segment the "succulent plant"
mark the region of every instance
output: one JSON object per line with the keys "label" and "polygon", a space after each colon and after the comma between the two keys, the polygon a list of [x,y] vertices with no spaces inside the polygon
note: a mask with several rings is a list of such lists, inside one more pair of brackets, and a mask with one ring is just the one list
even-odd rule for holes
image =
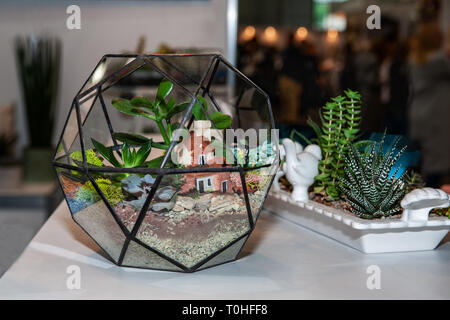
{"label": "succulent plant", "polygon": [[112,147],[107,147],[99,142],[92,138],[92,142],[98,152],[108,161],[114,166],[120,168],[133,168],[142,166],[145,161],[150,153],[151,149],[151,141],[149,141],[143,145],[138,147],[140,150],[132,149],[126,141],[121,148],[121,157],[122,163],[119,162],[115,156],[114,151]]}
{"label": "succulent plant", "polygon": [[422,176],[418,173],[413,170],[410,173],[405,175],[405,180],[407,192],[409,192],[415,189],[425,187],[425,182]]}
{"label": "succulent plant", "polygon": [[401,211],[400,202],[405,194],[406,189],[406,185],[404,181],[404,172],[400,177],[395,178],[401,166],[394,170],[392,169],[406,148],[406,146],[396,153],[396,147],[398,140],[394,143],[393,147],[384,155],[383,150],[384,136],[380,143],[371,145],[364,152],[360,152],[354,144],[351,145],[348,154],[343,157],[345,165],[344,170],[345,176],[339,179],[338,187],[345,195],[346,199],[352,207],[352,212],[361,218],[370,219],[389,216]]}
{"label": "succulent plant", "polygon": [[[344,163],[343,158],[347,153],[350,145],[357,139],[359,131],[361,98],[360,93],[350,90],[344,90],[344,94],[333,98],[323,106],[319,114],[321,121],[321,127],[312,120],[308,118],[308,123],[315,132],[317,137],[311,140],[307,139],[304,135],[297,131],[291,132],[291,140],[297,135],[308,144],[317,143],[320,147],[322,152],[323,158],[319,163],[319,175],[315,176],[314,192],[319,193],[325,191],[327,195],[327,200],[337,200],[340,196],[340,190],[337,185],[339,177],[344,176]],[[358,141],[359,145],[367,144],[367,141]]]}

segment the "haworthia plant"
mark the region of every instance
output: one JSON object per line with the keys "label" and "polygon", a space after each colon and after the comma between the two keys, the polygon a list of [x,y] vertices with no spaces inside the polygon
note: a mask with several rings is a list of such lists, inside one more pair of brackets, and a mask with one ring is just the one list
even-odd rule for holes
{"label": "haworthia plant", "polygon": [[369,219],[378,218],[391,215],[400,211],[400,201],[405,196],[406,186],[404,179],[405,171],[400,177],[396,178],[395,177],[399,170],[400,166],[390,175],[392,169],[404,151],[406,146],[396,153],[396,142],[391,150],[384,154],[383,149],[384,136],[382,140],[377,146],[373,145],[365,152],[360,152],[354,144],[350,146],[348,154],[343,157],[345,165],[344,170],[344,177],[338,178],[339,182],[338,187],[345,195],[347,201],[352,206],[352,210],[358,217]]}

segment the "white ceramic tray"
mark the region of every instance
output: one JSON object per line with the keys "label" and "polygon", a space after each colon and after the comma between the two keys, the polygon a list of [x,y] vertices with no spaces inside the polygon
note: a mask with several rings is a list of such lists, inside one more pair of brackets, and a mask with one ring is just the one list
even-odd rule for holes
{"label": "white ceramic tray", "polygon": [[278,192],[270,191],[264,205],[265,209],[281,217],[319,233],[342,243],[365,253],[375,253],[432,250],[437,246],[446,235],[450,228],[450,220],[446,217],[432,217],[424,221],[403,221],[399,219],[370,220],[362,219],[339,210],[313,201],[297,202],[292,200],[289,193],[282,191]]}

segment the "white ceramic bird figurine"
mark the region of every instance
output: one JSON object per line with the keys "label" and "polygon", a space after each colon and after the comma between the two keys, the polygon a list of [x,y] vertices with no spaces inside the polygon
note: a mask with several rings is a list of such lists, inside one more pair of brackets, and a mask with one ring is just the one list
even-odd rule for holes
{"label": "white ceramic bird figurine", "polygon": [[[275,191],[279,192],[281,189],[279,184],[279,180],[283,175],[284,177],[285,173],[282,168],[281,166],[280,166],[276,174],[273,182],[273,186],[275,190]],[[279,145],[280,161],[286,160],[285,159],[286,154],[284,146],[281,144]],[[296,142],[293,143],[295,143],[296,153],[298,154],[302,152],[303,151],[303,147],[300,143]]]}
{"label": "white ceramic bird figurine", "polygon": [[308,201],[308,187],[313,184],[314,178],[318,173],[318,166],[319,162],[322,158],[321,150],[319,146],[314,144],[308,146],[301,152],[297,154],[295,143],[289,139],[284,139],[282,143],[284,147],[286,156],[286,161],[283,166],[283,169],[289,182],[293,185],[293,191],[290,197],[295,201]]}

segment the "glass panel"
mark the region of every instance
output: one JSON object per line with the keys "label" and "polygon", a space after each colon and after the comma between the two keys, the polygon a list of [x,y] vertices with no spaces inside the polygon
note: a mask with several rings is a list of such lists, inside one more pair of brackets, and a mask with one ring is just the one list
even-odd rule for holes
{"label": "glass panel", "polygon": [[[117,262],[125,240],[125,235],[114,218],[112,213],[105,204],[93,185],[83,173],[72,170],[57,168],[57,174],[68,204],[70,210],[74,219],[98,244],[105,251]],[[97,184],[109,203],[112,204],[119,200],[121,192],[120,187],[107,182],[109,179],[103,178],[96,178]]]}
{"label": "glass panel", "polygon": [[212,76],[209,94],[219,106],[223,113],[232,115],[233,119],[232,128],[241,128],[245,130],[250,128],[261,129],[268,129],[272,128],[270,117],[269,103],[264,94],[251,84],[245,80],[246,79],[236,72],[221,61],[217,69],[216,73]]}
{"label": "glass panel", "polygon": [[[116,57],[108,56],[103,58],[85,84],[82,88],[80,92],[79,96],[84,96],[90,88],[104,81],[103,87],[104,89],[120,80],[144,65],[144,62],[139,59],[135,59],[134,57]],[[90,95],[94,94],[91,91],[89,94]]]}
{"label": "glass panel", "polygon": [[273,172],[275,172],[272,167],[267,167],[245,172],[245,176],[251,210],[254,221],[256,221],[263,206],[265,199],[270,188],[273,177]]}
{"label": "glass panel", "polygon": [[94,90],[91,94],[86,97],[85,97],[79,101],[80,116],[81,122],[81,123],[85,123],[86,118],[97,100],[99,99],[98,90]]}
{"label": "glass panel", "polygon": [[62,189],[64,194],[69,208],[72,214],[74,214],[84,209],[88,206],[93,204],[95,201],[96,192],[93,189],[89,191],[83,190],[83,186],[88,180],[87,176],[80,172],[74,170],[70,170],[62,168],[56,167],[57,176]]}
{"label": "glass panel", "polygon": [[242,190],[242,184],[238,173],[220,172],[207,172],[203,173],[170,174],[163,177],[149,209],[136,236],[141,241],[187,267],[192,267],[229,243],[241,236],[249,230],[249,221]]}
{"label": "glass panel", "polygon": [[100,99],[95,99],[95,101],[85,120],[82,125],[83,136],[84,144],[86,151],[94,148],[93,139],[101,143],[106,146],[112,146],[113,142],[111,134],[102,105]]}
{"label": "glass panel", "polygon": [[89,234],[101,248],[109,254],[111,258],[117,262],[124,244],[125,238],[124,234],[103,201],[100,200],[73,215],[74,220]]}
{"label": "glass panel", "polygon": [[195,92],[205,74],[207,73],[215,56],[213,55],[207,55],[203,56],[173,56],[155,57],[150,60],[161,70],[172,77],[175,80],[193,93]]}
{"label": "glass panel", "polygon": [[183,271],[182,269],[174,265],[168,261],[156,254],[142,246],[131,240],[130,242],[122,263],[125,266],[144,268],[158,269],[176,271]]}
{"label": "glass panel", "polygon": [[235,260],[241,249],[245,243],[248,237],[244,237],[244,238],[238,241],[234,244],[201,266],[197,269],[195,270],[200,270],[220,264],[231,261]]}
{"label": "glass panel", "polygon": [[78,124],[77,119],[76,108],[72,107],[69,113],[67,122],[63,130],[61,140],[58,145],[56,154],[54,160],[57,162],[65,164],[73,164],[69,157],[70,153],[76,151],[80,151],[81,148],[78,131]]}

